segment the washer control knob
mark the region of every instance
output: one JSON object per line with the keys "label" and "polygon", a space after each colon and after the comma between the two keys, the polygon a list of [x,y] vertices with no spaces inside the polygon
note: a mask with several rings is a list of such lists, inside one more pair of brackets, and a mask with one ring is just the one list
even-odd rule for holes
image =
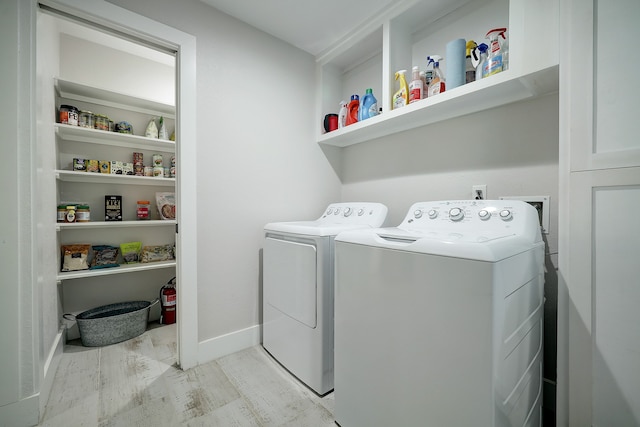
{"label": "washer control knob", "polygon": [[500,211],[499,215],[502,220],[507,221],[511,220],[512,218],[512,213],[510,210],[506,209]]}
{"label": "washer control knob", "polygon": [[362,216],[364,213],[365,212],[364,209],[362,209],[362,208],[358,210],[357,214],[358,216]]}
{"label": "washer control knob", "polygon": [[328,208],[326,214],[329,215],[333,213],[333,209],[332,208]]}
{"label": "washer control knob", "polygon": [[485,209],[483,209],[478,212],[478,215],[481,220],[488,220],[490,217],[490,213]]}
{"label": "washer control knob", "polygon": [[344,216],[347,217],[351,215],[352,211],[353,210],[349,207],[348,207],[344,209]]}
{"label": "washer control knob", "polygon": [[436,219],[438,215],[438,211],[434,209],[432,209],[428,211],[428,215],[430,219]]}
{"label": "washer control knob", "polygon": [[341,208],[336,208],[334,212],[334,215],[338,215],[341,211]]}
{"label": "washer control knob", "polygon": [[422,210],[419,209],[414,211],[414,216],[416,219],[421,218],[423,214]]}
{"label": "washer control knob", "polygon": [[459,221],[463,219],[464,217],[464,211],[459,208],[455,207],[449,210],[449,218],[453,221]]}

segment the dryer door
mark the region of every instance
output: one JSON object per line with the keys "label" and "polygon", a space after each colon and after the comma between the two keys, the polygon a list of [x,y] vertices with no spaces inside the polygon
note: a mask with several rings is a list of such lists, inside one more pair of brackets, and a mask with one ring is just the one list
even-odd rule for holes
{"label": "dryer door", "polygon": [[264,298],[269,305],[286,315],[312,328],[316,327],[317,319],[316,302],[317,288],[317,252],[314,241],[304,242],[299,242],[267,237],[265,241],[263,257],[264,257],[263,270]]}

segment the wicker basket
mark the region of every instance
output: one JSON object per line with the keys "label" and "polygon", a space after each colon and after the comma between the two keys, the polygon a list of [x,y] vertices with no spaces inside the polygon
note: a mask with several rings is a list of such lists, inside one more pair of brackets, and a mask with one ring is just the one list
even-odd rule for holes
{"label": "wicker basket", "polygon": [[156,299],[152,302],[144,301],[137,301],[118,303],[101,306],[83,312],[75,316],[71,314],[64,314],[63,317],[68,320],[73,320],[77,322],[81,340],[83,345],[89,347],[103,346],[122,342],[140,335],[146,331],[150,308],[160,301]]}

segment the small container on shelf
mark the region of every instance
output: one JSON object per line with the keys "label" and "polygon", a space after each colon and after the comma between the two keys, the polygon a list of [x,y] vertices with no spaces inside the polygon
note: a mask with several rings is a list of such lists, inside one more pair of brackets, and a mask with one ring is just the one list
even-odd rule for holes
{"label": "small container on shelf", "polygon": [[57,205],[57,221],[58,223],[62,223],[66,222],[65,219],[67,211],[67,204]]}
{"label": "small container on shelf", "polygon": [[122,196],[118,195],[105,195],[105,221],[122,221]]}
{"label": "small container on shelf", "polygon": [[94,129],[95,127],[94,114],[90,111],[80,111],[78,125],[81,127],[85,128]]}
{"label": "small container on shelf", "polygon": [[72,223],[76,222],[77,218],[76,213],[77,208],[76,205],[67,205],[66,208],[65,216],[64,221],[66,223]]}
{"label": "small container on shelf", "polygon": [[79,111],[76,107],[69,105],[60,105],[59,110],[59,123],[66,124],[74,126],[78,126]]}
{"label": "small container on shelf", "polygon": [[77,206],[76,215],[76,222],[89,222],[90,220],[90,209],[89,205],[79,205]]}
{"label": "small container on shelf", "polygon": [[137,219],[140,220],[148,220],[150,219],[149,215],[150,211],[149,206],[150,208],[150,201],[146,200],[138,200],[137,203]]}

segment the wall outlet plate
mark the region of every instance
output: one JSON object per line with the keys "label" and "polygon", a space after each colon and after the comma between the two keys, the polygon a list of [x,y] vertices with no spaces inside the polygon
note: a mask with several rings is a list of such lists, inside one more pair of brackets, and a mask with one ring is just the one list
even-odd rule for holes
{"label": "wall outlet plate", "polygon": [[472,188],[472,200],[483,200],[487,199],[487,185],[483,184],[484,185],[473,185]]}
{"label": "wall outlet plate", "polygon": [[532,205],[537,209],[541,227],[542,234],[549,234],[549,196],[502,196],[499,200],[519,200],[524,201]]}

